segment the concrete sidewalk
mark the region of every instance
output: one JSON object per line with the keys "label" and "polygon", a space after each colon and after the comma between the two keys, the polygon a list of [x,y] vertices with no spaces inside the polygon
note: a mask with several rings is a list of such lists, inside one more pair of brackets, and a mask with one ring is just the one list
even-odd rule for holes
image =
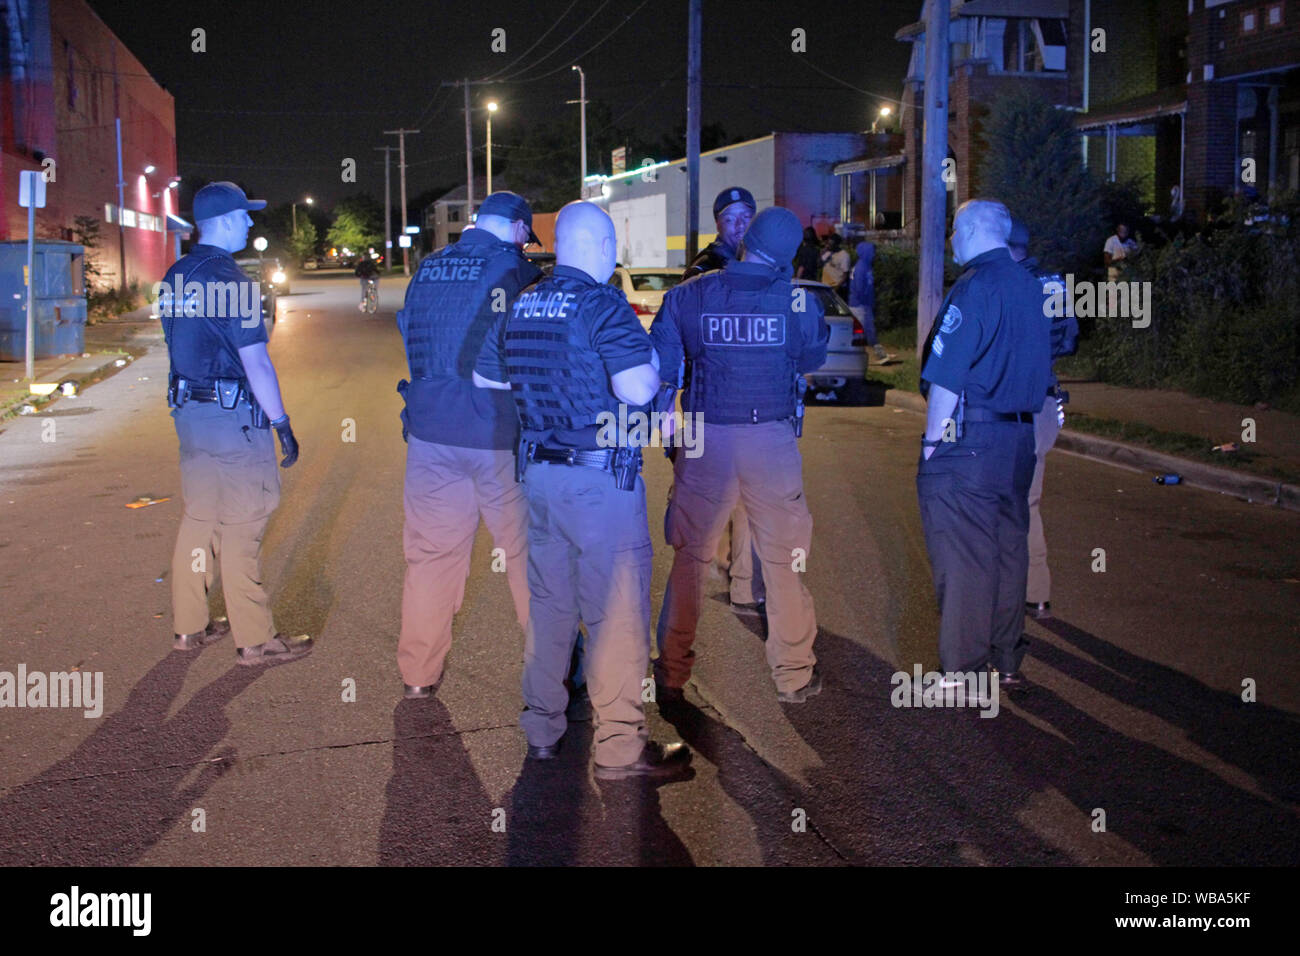
{"label": "concrete sidewalk", "polygon": [[[128,365],[151,347],[163,343],[161,328],[150,313],[151,307],[147,305],[123,315],[86,327],[84,352],[79,356],[64,355],[39,359],[34,362],[35,384],[50,386],[71,383],[76,392]],[[46,396],[36,395],[25,378],[25,362],[0,362],[0,421],[16,414],[31,414],[63,396],[58,388]]]}

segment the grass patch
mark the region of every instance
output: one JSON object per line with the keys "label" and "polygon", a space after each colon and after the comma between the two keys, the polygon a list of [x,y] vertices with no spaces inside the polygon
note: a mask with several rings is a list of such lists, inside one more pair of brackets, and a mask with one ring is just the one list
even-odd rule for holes
{"label": "grass patch", "polygon": [[1068,404],[1066,410],[1066,427],[1107,439],[1137,445],[1164,453],[1208,464],[1240,470],[1291,483],[1300,482],[1300,473],[1269,460],[1261,460],[1257,454],[1247,450],[1227,454],[1212,452],[1210,443],[1204,437],[1180,432],[1166,431],[1141,423],[1127,422],[1070,412]]}

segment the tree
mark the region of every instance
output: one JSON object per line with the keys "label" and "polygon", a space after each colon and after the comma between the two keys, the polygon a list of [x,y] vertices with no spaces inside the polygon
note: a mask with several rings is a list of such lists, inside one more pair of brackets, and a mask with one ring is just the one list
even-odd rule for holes
{"label": "tree", "polygon": [[102,267],[99,260],[98,250],[101,244],[100,221],[94,216],[76,215],[72,229],[73,241],[84,247],[83,264],[84,287],[88,294],[98,291],[102,281]]}
{"label": "tree", "polygon": [[308,217],[304,216],[299,220],[297,232],[290,238],[289,245],[299,264],[315,253],[318,236],[317,230]]}
{"label": "tree", "polygon": [[333,221],[327,233],[327,242],[332,246],[359,251],[381,243],[383,238],[383,207],[367,194],[341,200],[335,207]]}
{"label": "tree", "polygon": [[982,125],[985,150],[974,195],[999,199],[1029,228],[1032,249],[1045,265],[1065,271],[1081,271],[1095,265],[1105,234],[1098,182],[1084,167],[1072,113],[1055,108],[1030,90],[1019,90],[997,100]]}

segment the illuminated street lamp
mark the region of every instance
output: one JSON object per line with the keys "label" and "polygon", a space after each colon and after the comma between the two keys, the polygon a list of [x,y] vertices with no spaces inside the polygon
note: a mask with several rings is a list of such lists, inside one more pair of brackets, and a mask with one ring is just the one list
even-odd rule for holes
{"label": "illuminated street lamp", "polygon": [[[297,233],[296,222],[296,201],[292,203],[292,230],[295,237]],[[315,201],[309,196],[304,198],[304,202],[308,205],[312,205]]]}
{"label": "illuminated street lamp", "polygon": [[871,130],[874,134],[877,130],[877,125],[882,120],[887,120],[888,117],[892,115],[892,108],[887,105],[879,107],[877,119],[873,121]]}

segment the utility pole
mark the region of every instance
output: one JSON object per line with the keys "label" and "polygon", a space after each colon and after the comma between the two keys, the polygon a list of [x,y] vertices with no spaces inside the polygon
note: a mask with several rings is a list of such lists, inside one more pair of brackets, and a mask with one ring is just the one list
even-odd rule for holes
{"label": "utility pole", "polygon": [[385,151],[385,258],[386,268],[390,273],[393,268],[393,247],[391,231],[391,198],[390,175],[390,163],[392,147],[387,146],[375,147],[375,151]]}
{"label": "utility pole", "polygon": [[580,104],[580,152],[581,174],[579,198],[581,199],[585,190],[585,180],[587,176],[587,152],[586,113],[587,99],[585,93],[585,73],[579,65],[573,65],[570,69],[579,72],[580,82],[580,95],[578,100],[566,101],[566,105],[575,104]]}
{"label": "utility pole", "polygon": [[123,220],[124,206],[124,189],[125,185],[122,152],[122,137],[120,103],[120,79],[117,67],[117,45],[113,44],[114,105],[116,141],[117,181],[118,203],[117,217],[119,228],[119,292],[126,289],[125,245],[126,241],[125,225]]}
{"label": "utility pole", "polygon": [[[406,181],[405,177],[406,165],[404,157],[404,139],[407,134],[418,134],[420,130],[410,130],[404,128],[392,131],[384,131],[384,135],[399,135],[399,169],[402,227],[402,235],[406,236],[407,216],[407,206]],[[410,276],[409,246],[402,246],[404,274]]]}
{"label": "utility pole", "polygon": [[924,124],[921,175],[920,241],[917,327],[917,354],[919,359],[943,298],[943,278],[946,214],[946,185],[943,178],[943,168],[947,155],[949,42],[950,0],[929,0],[925,37]]}
{"label": "utility pole", "polygon": [[688,88],[686,138],[686,164],[688,175],[687,219],[686,226],[686,264],[690,263],[698,253],[699,230],[700,119],[701,43],[702,21],[702,0],[690,0],[688,19],[688,45],[687,84]]}
{"label": "utility pole", "polygon": [[466,213],[464,227],[469,228],[474,204],[474,181],[472,163],[472,131],[470,94],[469,87],[477,85],[486,85],[489,81],[472,81],[467,78],[461,81],[444,81],[440,86],[447,87],[462,87],[464,94],[465,129],[466,149],[467,190]]}

